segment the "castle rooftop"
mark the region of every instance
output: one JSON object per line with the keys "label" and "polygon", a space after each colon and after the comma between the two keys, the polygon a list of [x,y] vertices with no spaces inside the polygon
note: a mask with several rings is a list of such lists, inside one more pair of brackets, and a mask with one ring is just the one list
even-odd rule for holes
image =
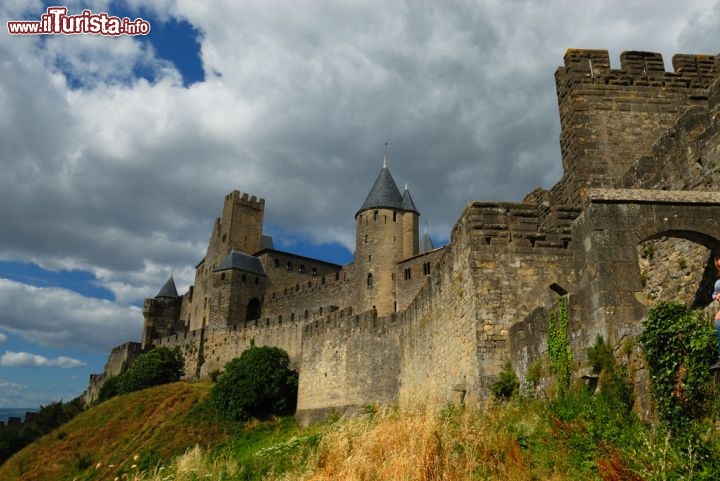
{"label": "castle rooftop", "polygon": [[384,165],[374,183],[370,191],[361,207],[357,212],[355,216],[366,210],[380,208],[385,208],[401,210],[406,210],[403,206],[403,198],[387,166],[388,165]]}
{"label": "castle rooftop", "polygon": [[406,211],[418,213],[416,214],[420,215],[416,207],[410,194],[410,192],[406,185],[404,192],[402,196],[402,209]]}
{"label": "castle rooftop", "polygon": [[179,297],[174,280],[172,274],[155,297],[156,298],[172,298],[174,299]]}
{"label": "castle rooftop", "polygon": [[238,251],[232,250],[214,270],[216,272],[227,270],[234,269],[262,276],[266,276],[263,266],[258,258]]}

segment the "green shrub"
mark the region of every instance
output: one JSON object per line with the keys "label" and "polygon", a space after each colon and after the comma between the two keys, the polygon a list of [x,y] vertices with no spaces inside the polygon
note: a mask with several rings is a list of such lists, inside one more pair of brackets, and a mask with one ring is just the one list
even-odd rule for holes
{"label": "green shrub", "polygon": [[599,395],[604,398],[609,402],[628,412],[632,409],[634,401],[633,385],[629,378],[626,366],[617,362],[615,357],[613,348],[611,344],[605,342],[602,336],[598,335],[593,346],[586,350],[587,355],[594,372],[599,375],[598,381]]}
{"label": "green shrub", "polygon": [[100,389],[98,394],[97,403],[105,401],[120,394],[120,380],[118,376],[111,376],[105,380]]}
{"label": "green shrub", "polygon": [[520,385],[519,380],[509,360],[507,361],[499,378],[491,387],[494,396],[499,399],[509,399],[518,393]]}
{"label": "green shrub", "polygon": [[298,376],[296,372],[289,369],[289,355],[281,348],[264,346],[260,347],[252,346],[227,364],[224,371],[220,374],[210,393],[210,401],[222,416],[230,419],[243,421],[253,417],[263,418],[273,414],[283,415],[294,413],[297,398]]}
{"label": "green shrub", "polygon": [[687,426],[690,421],[700,418],[703,414],[709,382],[709,368],[717,355],[717,337],[711,323],[706,320],[702,312],[698,310],[693,311],[678,303],[661,303],[650,310],[644,323],[644,330],[639,339],[648,367],[651,384],[651,394],[656,404],[658,417],[666,423],[671,430],[676,430]]}
{"label": "green shrub", "polygon": [[125,372],[118,376],[119,391],[123,394],[158,385],[178,381],[184,373],[184,360],[179,348],[156,347],[139,356]]}

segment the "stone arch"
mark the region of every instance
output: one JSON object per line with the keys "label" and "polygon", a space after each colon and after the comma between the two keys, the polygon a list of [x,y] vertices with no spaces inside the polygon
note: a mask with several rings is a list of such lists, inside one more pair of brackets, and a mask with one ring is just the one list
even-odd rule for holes
{"label": "stone arch", "polygon": [[686,239],[712,250],[718,248],[720,235],[720,194],[713,192],[640,190],[621,189],[588,189],[585,209],[573,224],[573,241],[576,246],[573,255],[579,310],[577,314],[581,324],[583,341],[589,345],[591,334],[598,333],[614,344],[627,336],[634,336],[639,332],[641,319],[646,315],[647,305],[639,296],[643,296],[637,246],[647,241],[669,237]]}
{"label": "stone arch", "polygon": [[713,260],[713,253],[717,248],[718,240],[706,234],[688,230],[670,230],[658,232],[641,240],[637,247],[640,269],[641,283],[648,303],[663,301],[676,301],[688,305],[692,308],[704,308],[712,302],[711,295],[716,276]]}
{"label": "stone arch", "polygon": [[246,316],[246,320],[258,320],[261,316],[261,310],[262,312],[260,301],[256,298],[252,298],[249,302],[247,306]]}

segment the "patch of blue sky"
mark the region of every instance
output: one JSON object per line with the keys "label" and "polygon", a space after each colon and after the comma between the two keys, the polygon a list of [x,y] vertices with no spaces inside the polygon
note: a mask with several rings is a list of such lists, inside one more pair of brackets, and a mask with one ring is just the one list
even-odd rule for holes
{"label": "patch of blue sky", "polygon": [[[149,44],[153,47],[156,58],[171,62],[182,76],[183,86],[187,87],[195,83],[204,81],[205,77],[200,54],[200,40],[201,32],[186,20],[171,17],[161,20],[146,9],[130,9],[124,1],[113,1],[106,12],[92,12],[96,13],[106,13],[111,16],[133,20],[140,18],[150,23],[151,29],[148,35],[137,35],[132,38],[136,41]],[[131,75],[119,76],[104,74],[115,82],[130,84],[137,78],[142,78],[152,83],[156,81],[158,72],[154,66],[143,62],[134,64]],[[70,88],[74,90],[86,87],[87,79],[77,76],[71,65],[60,58],[55,66],[65,75]],[[37,20],[36,13],[26,15],[28,20]],[[44,8],[57,5],[57,2],[49,2],[45,1]],[[69,15],[76,15],[82,12],[69,11]],[[40,41],[45,42],[47,37],[41,36]],[[112,37],[107,37],[107,41],[113,41]]]}
{"label": "patch of blue sky", "polygon": [[115,296],[111,291],[101,286],[98,280],[93,273],[80,270],[64,270],[54,271],[46,270],[35,264],[11,261],[0,261],[0,277],[21,283],[43,288],[56,287],[70,290],[84,296],[115,301]]}
{"label": "patch of blue sky", "polygon": [[274,226],[268,226],[265,232],[273,237],[274,249],[278,250],[315,259],[338,264],[343,265],[353,262],[353,253],[340,243],[314,243],[306,239],[291,236],[284,232],[281,228]]}

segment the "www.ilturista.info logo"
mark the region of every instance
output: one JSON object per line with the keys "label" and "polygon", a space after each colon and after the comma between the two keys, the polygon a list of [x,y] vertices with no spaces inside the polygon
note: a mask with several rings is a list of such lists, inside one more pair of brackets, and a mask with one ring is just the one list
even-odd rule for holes
{"label": "www.ilturista.info logo", "polygon": [[37,35],[60,34],[88,34],[114,36],[125,35],[147,35],[151,30],[150,23],[140,18],[131,21],[128,17],[122,18],[110,16],[106,13],[95,14],[86,8],[80,15],[68,15],[67,7],[59,6],[48,7],[46,13],[42,15],[39,21],[7,21],[8,32],[13,35]]}

